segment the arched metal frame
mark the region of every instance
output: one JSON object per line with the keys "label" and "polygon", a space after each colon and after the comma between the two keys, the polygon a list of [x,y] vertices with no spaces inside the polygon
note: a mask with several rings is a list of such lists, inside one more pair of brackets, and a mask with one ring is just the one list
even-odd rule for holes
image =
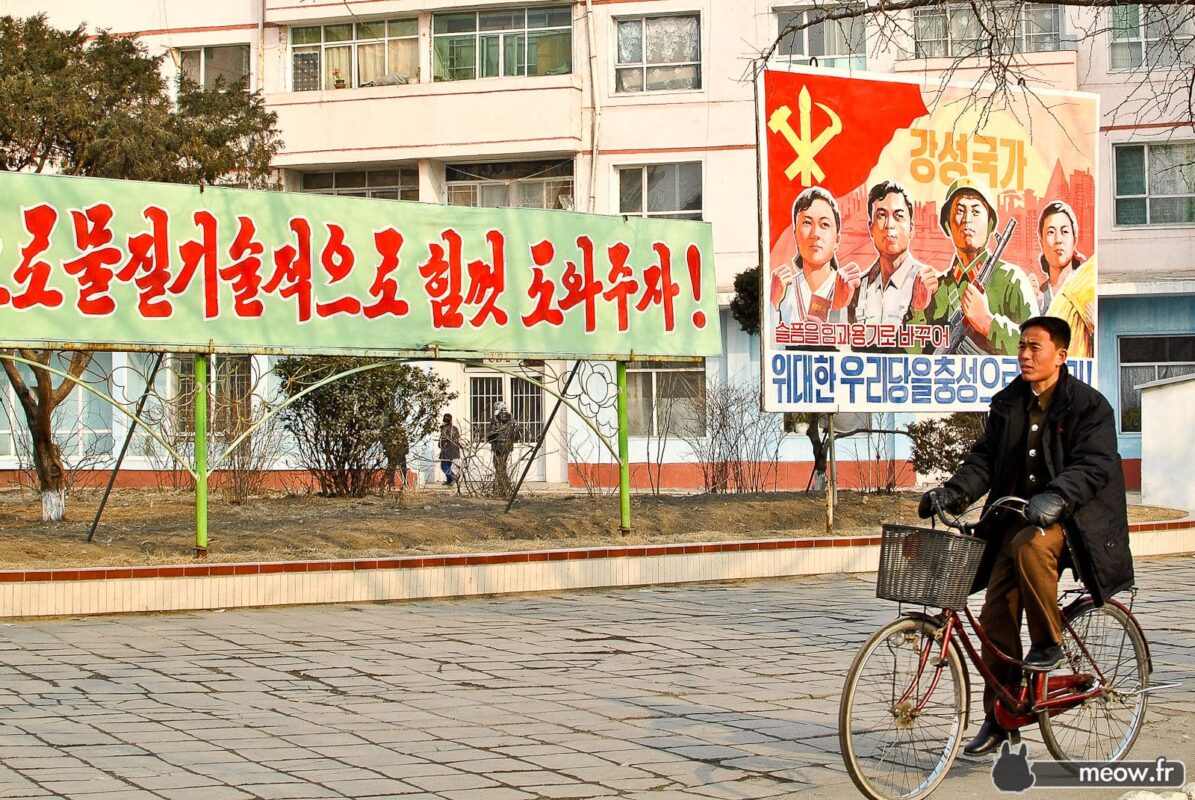
{"label": "arched metal frame", "polygon": [[[143,418],[110,395],[92,386],[79,376],[74,376],[63,370],[8,352],[0,352],[0,357],[54,374],[79,386],[112,406],[146,431],[196,482],[196,556],[205,556],[207,549],[207,500],[208,479],[226,457],[252,435],[254,431],[304,395],[338,380],[397,363],[428,361],[424,358],[390,359],[356,367],[327,377],[305,388],[268,411],[232,441],[209,465],[207,459],[207,409],[210,386],[208,375],[209,354],[195,354],[194,381],[200,398],[195,403],[195,468]],[[555,397],[587,425],[618,462],[620,470],[620,527],[626,532],[630,527],[629,462],[626,391],[626,363],[618,360],[616,369],[618,392],[618,441],[616,447],[590,418],[566,397],[551,386],[513,369],[487,363],[486,368],[525,380]],[[433,360],[457,363],[473,363],[472,359],[454,358],[438,358]]]}

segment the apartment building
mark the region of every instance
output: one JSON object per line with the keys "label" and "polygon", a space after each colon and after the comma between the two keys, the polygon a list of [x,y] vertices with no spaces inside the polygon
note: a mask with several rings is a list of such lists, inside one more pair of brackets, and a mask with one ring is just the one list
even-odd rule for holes
{"label": "apartment building", "polygon": [[[658,466],[655,479],[669,486],[701,485],[691,442],[705,423],[691,412],[710,385],[758,380],[758,341],[741,330],[727,311],[735,276],[759,262],[753,62],[795,18],[817,11],[772,0],[601,0],[523,3],[494,0],[219,0],[97,4],[62,0],[48,9],[16,0],[6,13],[31,14],[46,9],[50,23],[136,34],[172,73],[183,72],[207,87],[246,75],[277,115],[285,146],[276,163],[288,191],[472,206],[515,206],[702,220],[712,225],[724,347],[722,356],[696,366],[637,364],[630,373],[632,460]],[[1100,168],[1095,185],[1100,273],[1098,381],[1115,406],[1131,484],[1139,479],[1141,382],[1195,372],[1195,126],[1176,108],[1146,120],[1123,113],[1139,94],[1138,69],[1157,60],[1156,13],[1133,5],[1101,10],[1025,3],[1016,16],[1019,53],[1039,85],[1101,94]],[[912,12],[898,37],[879,48],[868,22],[821,23],[781,41],[773,60],[837,69],[939,74],[975,48],[982,31],[969,5],[941,5]],[[545,425],[553,400],[533,383],[481,363],[437,365],[462,393],[454,413],[465,420],[485,420],[498,399],[506,400],[530,439]],[[578,484],[597,462],[611,460],[572,411],[557,416],[528,480]],[[865,462],[878,451],[902,460],[908,453],[903,437],[884,436],[839,454],[848,479],[864,480]],[[806,438],[793,432],[781,444],[780,486],[804,487],[811,455]],[[122,422],[78,392],[77,405],[64,416],[119,442]],[[223,391],[235,391],[269,368],[266,358],[225,359]],[[15,459],[11,428],[0,433],[0,459]],[[1114,14],[1102,35],[1082,37],[1106,14]],[[888,414],[872,427],[894,428],[908,420]],[[567,363],[542,365],[546,378],[565,374]],[[909,484],[916,478],[906,466],[896,482]],[[959,80],[978,74],[963,61]],[[117,370],[125,355],[104,355]],[[608,406],[584,411],[606,419]]]}

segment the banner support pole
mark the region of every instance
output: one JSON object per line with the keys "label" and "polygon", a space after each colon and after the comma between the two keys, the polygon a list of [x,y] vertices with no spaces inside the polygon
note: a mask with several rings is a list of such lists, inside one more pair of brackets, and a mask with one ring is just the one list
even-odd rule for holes
{"label": "banner support pole", "polygon": [[631,511],[629,457],[626,361],[616,361],[618,435],[620,513],[620,532],[627,535],[631,530]]}
{"label": "banner support pole", "polygon": [[205,353],[194,355],[194,380],[196,389],[194,403],[194,425],[196,488],[196,541],[195,554],[196,558],[206,558],[208,548],[208,521],[207,422],[207,416],[209,393],[209,356]]}

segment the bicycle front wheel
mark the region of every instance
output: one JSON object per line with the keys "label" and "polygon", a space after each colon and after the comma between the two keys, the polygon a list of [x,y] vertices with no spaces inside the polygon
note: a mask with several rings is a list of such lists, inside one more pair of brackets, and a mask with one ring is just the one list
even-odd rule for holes
{"label": "bicycle front wheel", "polygon": [[1148,703],[1149,662],[1145,642],[1141,630],[1123,609],[1111,603],[1098,607],[1089,602],[1079,606],[1067,616],[1069,624],[1085,647],[1086,653],[1069,629],[1064,626],[1063,646],[1070,668],[1074,673],[1091,675],[1100,684],[1101,692],[1081,704],[1052,716],[1045,712],[1039,713],[1039,723],[1046,746],[1055,759],[1071,768],[1077,761],[1108,762],[1121,760],[1134,744],[1143,722]]}
{"label": "bicycle front wheel", "polygon": [[941,653],[941,627],[926,619],[902,618],[886,625],[871,637],[856,657],[846,679],[840,704],[839,737],[845,765],[858,790],[873,800],[913,800],[928,796],[942,781],[960,749],[968,701],[964,666],[953,643],[947,644],[945,665],[940,669],[935,666]]}

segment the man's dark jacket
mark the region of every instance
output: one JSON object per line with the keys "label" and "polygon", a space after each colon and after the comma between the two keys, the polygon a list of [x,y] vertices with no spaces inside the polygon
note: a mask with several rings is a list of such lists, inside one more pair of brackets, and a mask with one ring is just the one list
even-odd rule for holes
{"label": "man's dark jacket", "polygon": [[[1129,544],[1124,480],[1111,406],[1099,392],[1079,380],[1071,378],[1064,364],[1047,413],[1047,427],[1042,440],[1044,458],[1050,478],[1041,491],[1054,490],[1067,502],[1063,520],[1079,576],[1098,604],[1133,584],[1134,576]],[[1027,413],[1031,390],[1028,383],[1018,376],[1010,385],[993,397],[984,434],[978,439],[959,471],[946,484],[973,500],[988,492],[988,502],[1015,493],[1024,466]],[[1025,526],[1024,521],[1016,513],[997,511],[982,524],[978,534],[989,541],[972,592],[986,587],[1004,532]],[[1063,563],[1070,561],[1064,552]]]}

